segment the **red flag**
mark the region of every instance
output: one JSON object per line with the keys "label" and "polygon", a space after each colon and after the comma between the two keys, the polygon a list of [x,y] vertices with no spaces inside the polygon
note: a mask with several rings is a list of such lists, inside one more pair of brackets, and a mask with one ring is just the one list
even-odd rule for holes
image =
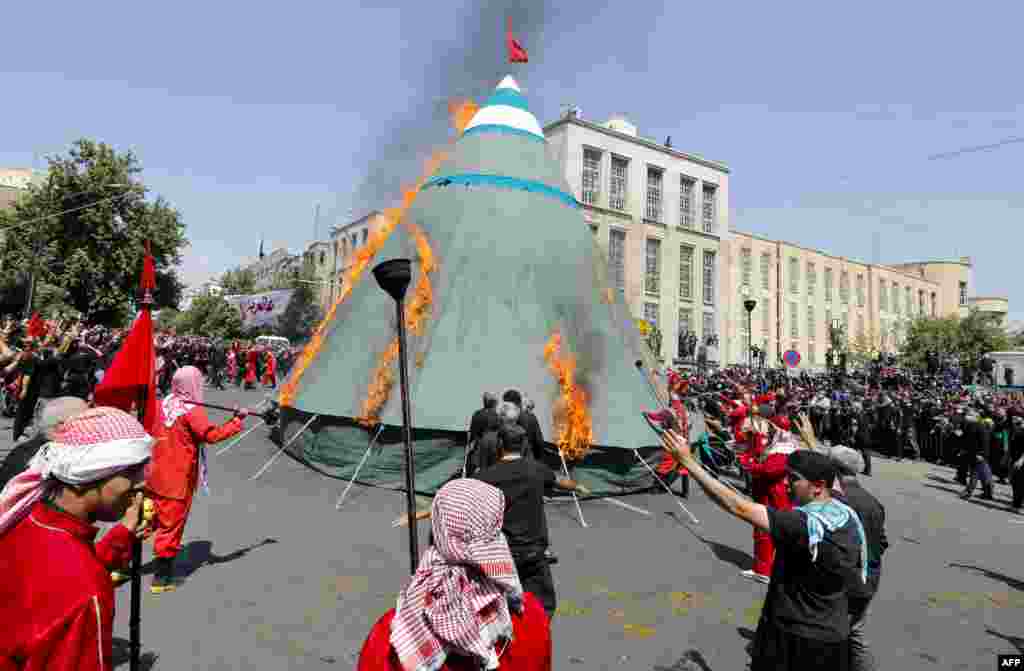
{"label": "red flag", "polygon": [[[130,413],[134,404],[138,410],[138,402],[144,398],[143,426],[149,434],[159,439],[163,433],[162,407],[157,398],[156,389],[156,362],[152,316],[149,308],[144,306],[104,375],[103,380],[94,390],[95,405],[116,407]],[[140,283],[145,290],[155,288],[155,275],[153,259],[148,253],[148,244]],[[153,283],[146,288],[147,282]]]}
{"label": "red flag", "polygon": [[30,319],[27,328],[27,335],[31,338],[36,338],[43,337],[47,331],[46,326],[38,312],[35,312]]}
{"label": "red flag", "polygon": [[528,55],[526,50],[521,45],[512,35],[512,20],[509,16],[506,41],[509,61],[512,63],[528,63]]}

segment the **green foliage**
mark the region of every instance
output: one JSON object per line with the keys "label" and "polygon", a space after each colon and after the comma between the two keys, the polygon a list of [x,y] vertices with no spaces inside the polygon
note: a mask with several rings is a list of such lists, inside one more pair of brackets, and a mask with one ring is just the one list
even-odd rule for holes
{"label": "green foliage", "polygon": [[973,309],[966,318],[960,318],[955,316],[939,317],[918,317],[910,322],[906,339],[901,349],[901,356],[908,365],[923,368],[926,364],[926,354],[930,349],[941,353],[959,355],[962,361],[969,363],[976,362],[986,352],[1006,350],[1011,344],[997,317],[984,314]]}
{"label": "green foliage", "polygon": [[252,270],[238,268],[227,272],[222,276],[219,282],[224,294],[229,295],[241,295],[254,293],[255,289],[256,277]]}
{"label": "green foliage", "polygon": [[283,315],[278,319],[275,334],[288,338],[293,343],[303,342],[310,337],[323,316],[318,299],[320,285],[312,269],[305,267],[296,276],[275,278],[275,283],[280,279],[281,289],[295,289]]}
{"label": "green foliage", "polygon": [[130,302],[136,297],[146,242],[150,241],[157,270],[156,308],[176,306],[182,292],[174,268],[181,263],[181,250],[188,244],[180,215],[162,197],[146,200],[147,189],[139,179],[141,169],[133,152],[119,153],[106,144],[84,139],[73,144],[67,156],[50,157],[48,175],[43,183],[30,185],[25,196],[17,200],[5,223],[34,221],[6,231],[2,253],[9,287],[11,274],[37,273],[37,281],[63,290],[60,300],[97,323],[115,325],[131,312]]}
{"label": "green foliage", "polygon": [[201,296],[194,299],[188,311],[178,313],[172,322],[174,330],[181,335],[196,335],[227,339],[234,339],[242,336],[242,321],[238,310],[221,296]]}

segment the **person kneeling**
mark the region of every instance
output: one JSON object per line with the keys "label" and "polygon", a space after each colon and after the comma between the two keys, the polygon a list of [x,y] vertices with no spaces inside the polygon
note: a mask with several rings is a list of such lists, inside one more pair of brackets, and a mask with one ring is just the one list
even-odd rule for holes
{"label": "person kneeling", "polygon": [[436,493],[431,510],[433,543],[422,555],[417,570],[399,595],[397,607],[387,612],[372,628],[361,651],[356,671],[476,671],[482,669],[509,671],[550,671],[552,654],[549,621],[538,599],[522,589],[502,527],[506,500],[500,489],[474,479],[462,478],[447,484]]}

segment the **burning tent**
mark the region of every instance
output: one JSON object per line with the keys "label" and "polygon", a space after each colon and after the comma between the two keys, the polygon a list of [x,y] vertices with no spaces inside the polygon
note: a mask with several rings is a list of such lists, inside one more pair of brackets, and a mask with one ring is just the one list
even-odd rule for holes
{"label": "burning tent", "polygon": [[413,260],[413,278],[405,301],[417,491],[431,494],[462,468],[470,416],[480,406],[481,392],[516,388],[532,400],[549,449],[551,464],[560,470],[559,448],[575,469],[575,475],[597,494],[624,493],[651,486],[650,472],[633,450],[649,460],[660,443],[639,412],[656,404],[635,362],[642,359],[648,372],[653,364],[622,297],[606,276],[607,263],[553,159],[541,128],[513,79],[506,76],[485,105],[474,114],[450,152],[406,200],[406,209],[387,212],[388,223],[369,241],[345,282],[346,288],[299,360],[281,393],[282,433],[290,456],[329,476],[370,484],[401,487],[403,462],[394,303],[371,278],[370,266],[399,256]]}

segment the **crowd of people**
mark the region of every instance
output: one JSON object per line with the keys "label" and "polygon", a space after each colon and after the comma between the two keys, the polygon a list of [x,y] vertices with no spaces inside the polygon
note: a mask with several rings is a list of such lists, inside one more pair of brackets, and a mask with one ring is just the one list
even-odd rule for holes
{"label": "crowd of people", "polygon": [[[991,496],[993,477],[1010,478],[1016,510],[1024,497],[1018,477],[1024,463],[1024,403],[1020,397],[908,375],[870,378],[778,374],[732,368],[699,377],[666,370],[668,396],[662,407],[644,413],[665,448],[655,474],[667,490],[676,479],[687,497],[693,480],[715,504],[752,528],[755,565],[744,576],[767,585],[767,594],[751,649],[752,669],[871,669],[879,667],[863,633],[869,605],[879,586],[886,549],[885,510],[858,477],[871,474],[871,453],[956,464],[968,497],[980,480],[983,496]],[[204,386],[223,387],[224,376],[239,386],[270,385],[287,359],[253,346],[162,335],[156,341],[159,375],[168,379],[162,398],[163,438],[157,442],[133,417],[118,409],[90,407],[91,392],[123,334],[71,324],[27,325],[24,335],[5,323],[0,344],[5,374],[19,377],[17,417],[37,430],[5,459],[0,504],[0,573],[0,617],[14,625],[0,633],[0,668],[50,668],[51,662],[78,669],[109,669],[114,584],[110,574],[126,567],[133,538],[153,536],[156,568],[150,589],[157,594],[177,588],[173,567],[196,489],[208,481],[203,447],[238,435],[249,412],[241,408],[224,424],[211,424],[202,407]],[[517,389],[486,395],[469,423],[471,446],[463,472],[439,490],[430,509],[415,516],[432,521],[429,545],[394,607],[372,626],[357,663],[360,671],[464,669],[548,670],[552,667],[551,622],[557,607],[545,502],[554,490],[590,494],[566,469],[561,476],[544,463],[545,441],[531,401]],[[96,522],[119,523],[96,544]],[[147,518],[143,493],[154,509]]]}
{"label": "crowd of people", "polygon": [[[0,411],[15,420],[12,428],[14,441],[30,433],[31,426],[38,426],[41,411],[46,401],[67,395],[88,401],[127,334],[126,330],[84,325],[78,320],[44,321],[35,317],[31,320],[6,320],[0,330]],[[255,342],[228,342],[214,338],[156,333],[155,343],[158,392],[163,396],[169,395],[173,376],[185,366],[195,366],[213,388],[224,389],[226,383],[252,390],[258,386],[274,390],[281,378],[287,376],[298,353],[295,347],[276,347]]]}

